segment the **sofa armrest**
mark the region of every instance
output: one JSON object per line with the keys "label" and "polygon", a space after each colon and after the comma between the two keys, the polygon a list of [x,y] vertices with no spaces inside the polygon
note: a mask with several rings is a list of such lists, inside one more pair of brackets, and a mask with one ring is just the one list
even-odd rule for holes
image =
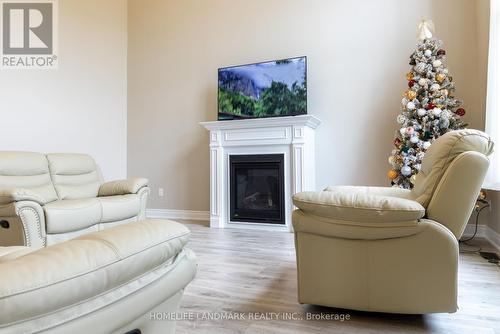
{"label": "sofa armrest", "polygon": [[43,208],[40,204],[32,201],[21,201],[17,202],[13,202],[5,205],[0,205],[0,219],[7,221],[9,223],[7,228],[0,229],[0,245],[4,246],[19,245],[29,246],[36,249],[46,245],[46,229],[45,218]]}
{"label": "sofa armrest", "polygon": [[34,192],[28,189],[20,188],[0,188],[0,205],[3,205],[23,201],[31,201],[42,205],[46,204],[46,200]]}
{"label": "sofa armrest", "polygon": [[130,194],[134,194],[138,193],[140,189],[148,186],[148,179],[144,178],[129,178],[131,179],[113,181],[107,182],[101,185],[99,189],[98,195],[99,197],[108,196],[121,195]]}
{"label": "sofa armrest", "polygon": [[420,204],[412,200],[403,198],[379,195],[374,195],[353,191],[323,191],[321,192],[305,192],[299,193],[293,196],[293,203],[301,210],[307,214],[339,220],[351,224],[375,224],[379,226],[404,222],[414,222],[425,216],[425,208]]}

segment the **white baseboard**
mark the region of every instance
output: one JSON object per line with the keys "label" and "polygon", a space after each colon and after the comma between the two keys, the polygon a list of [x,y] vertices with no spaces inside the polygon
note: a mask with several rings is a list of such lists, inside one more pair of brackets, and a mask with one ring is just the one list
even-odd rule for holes
{"label": "white baseboard", "polygon": [[[472,236],[474,232],[475,226],[472,224],[468,224],[463,234],[462,238],[468,238]],[[487,225],[478,225],[478,227],[476,235],[477,238],[485,238],[486,230]]]}
{"label": "white baseboard", "polygon": [[[498,233],[488,226],[484,225],[478,225],[478,229],[477,232],[476,237],[486,239],[490,243],[496,248],[499,253],[500,251],[500,234]],[[473,235],[475,227],[471,224],[468,224],[463,235],[464,238],[470,237]]]}
{"label": "white baseboard", "polygon": [[180,210],[158,209],[146,209],[146,215],[148,218],[159,219],[172,219],[191,220],[210,221],[210,215],[208,211],[202,211]]}
{"label": "white baseboard", "polygon": [[488,226],[486,226],[485,237],[497,250],[500,254],[500,234],[498,233]]}

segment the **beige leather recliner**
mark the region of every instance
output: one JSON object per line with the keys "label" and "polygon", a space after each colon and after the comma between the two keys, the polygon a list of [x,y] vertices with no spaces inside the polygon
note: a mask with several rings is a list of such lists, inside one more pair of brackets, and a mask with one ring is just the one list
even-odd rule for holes
{"label": "beige leather recliner", "polygon": [[144,219],[147,199],[149,194],[148,179],[136,178],[104,183],[99,167],[90,156],[83,154],[45,154],[29,152],[0,152],[0,218],[3,222],[0,231],[0,246],[23,245],[34,247],[41,247],[59,242],[84,234],[97,231],[117,225]]}
{"label": "beige leather recliner", "polygon": [[457,308],[457,272],[459,248],[457,239],[461,237],[473,208],[489,165],[488,155],[493,151],[493,144],[488,135],[476,130],[460,130],[447,133],[435,141],[426,154],[412,190],[388,187],[356,187],[348,186],[330,187],[321,192],[306,192],[293,195],[293,202],[298,208],[293,214],[298,274],[298,297],[300,303],[304,303],[366,311],[417,314],[440,312],[455,312]]}
{"label": "beige leather recliner", "polygon": [[177,312],[184,289],[196,274],[196,258],[193,252],[183,246],[188,242],[190,232],[186,227],[173,221],[155,220],[147,220],[122,225],[94,233],[86,234],[64,242],[38,249],[22,246],[0,247],[0,334],[40,333],[61,334],[125,334],[138,328],[144,334],[172,334],[175,330],[175,317],[168,316]]}

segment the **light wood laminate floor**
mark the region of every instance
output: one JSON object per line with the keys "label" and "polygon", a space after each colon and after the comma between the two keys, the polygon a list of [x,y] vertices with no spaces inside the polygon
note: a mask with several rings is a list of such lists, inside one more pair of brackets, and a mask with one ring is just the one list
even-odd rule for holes
{"label": "light wood laminate floor", "polygon": [[[371,313],[298,304],[297,299],[295,254],[292,233],[227,229],[223,230],[211,229],[202,223],[183,221],[193,233],[188,246],[196,252],[199,265],[197,277],[186,289],[179,312],[184,313],[183,317],[191,319],[177,321],[177,334],[213,333],[217,334],[234,333],[414,333],[445,333],[500,334],[500,267],[489,263],[476,254],[470,253],[460,253],[459,280],[459,312],[452,314],[411,315],[402,315]],[[318,315],[323,314],[350,314],[350,321],[309,320],[285,320],[284,316],[306,317],[307,313]],[[209,316],[216,316],[213,312],[225,312],[236,317],[235,312],[242,312],[245,320],[205,320]],[[259,315],[265,312],[279,313],[279,315],[268,315],[268,318],[279,317],[279,319],[259,320],[249,320],[250,313]]]}

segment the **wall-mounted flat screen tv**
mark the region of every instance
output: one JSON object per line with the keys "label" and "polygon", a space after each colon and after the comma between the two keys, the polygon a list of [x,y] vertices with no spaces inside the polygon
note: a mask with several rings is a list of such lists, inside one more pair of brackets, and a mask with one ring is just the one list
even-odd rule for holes
{"label": "wall-mounted flat screen tv", "polygon": [[306,57],[292,58],[218,69],[218,120],[224,120],[258,118],[268,117],[291,116],[307,114],[307,62]]}

